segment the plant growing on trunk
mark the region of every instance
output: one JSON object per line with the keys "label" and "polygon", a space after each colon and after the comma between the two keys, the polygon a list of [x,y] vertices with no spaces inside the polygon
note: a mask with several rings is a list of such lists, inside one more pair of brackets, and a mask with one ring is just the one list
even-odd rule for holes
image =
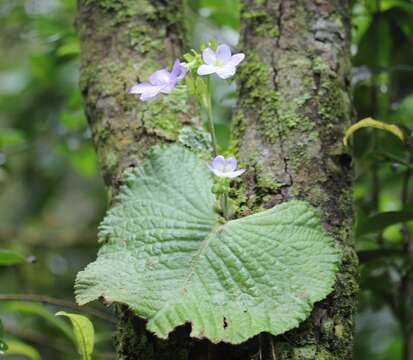
{"label": "plant growing on trunk", "polygon": [[[180,51],[184,39],[183,22],[179,15],[180,2],[145,2],[141,4],[80,1],[79,22],[82,45],[82,83],[88,115],[107,184],[112,186],[115,202],[101,228],[103,246],[97,262],[80,275],[79,300],[85,302],[103,295],[107,302],[115,301],[127,303],[142,317],[149,319],[148,328],[163,337],[176,326],[192,320],[192,335],[237,343],[263,331],[280,334],[294,327],[311,312],[311,316],[295,331],[290,331],[282,337],[257,337],[237,347],[213,346],[208,342],[188,339],[186,328],[178,328],[166,342],[154,338],[126,308],[120,308],[118,356],[125,359],[163,359],[172,356],[181,359],[209,357],[234,359],[258,356],[281,359],[350,358],[355,286],[355,260],[350,238],[351,220],[348,157],[341,142],[342,136],[352,116],[349,98],[348,2],[339,2],[329,5],[314,1],[278,1],[267,3],[244,1],[242,13],[242,45],[247,57],[239,66],[239,101],[234,123],[232,154],[236,155],[247,171],[229,189],[226,184],[214,184],[205,162],[218,155],[216,145],[214,156],[205,157],[211,146],[197,123],[196,105],[187,99],[191,91],[199,92],[200,103],[209,115],[208,82],[194,78],[186,84],[189,91],[182,91],[181,82],[171,95],[162,95],[148,106],[134,102],[125,94],[136,71],[132,57],[141,69],[155,70],[154,63],[167,57],[172,61]],[[226,245],[233,251],[240,251],[233,241],[245,225],[248,231],[261,221],[279,225],[284,217],[291,226],[296,220],[301,226],[307,224],[321,241],[321,252],[327,250],[328,266],[314,293],[296,293],[296,299],[304,298],[294,320],[288,316],[285,324],[278,327],[264,326],[256,312],[256,321],[241,334],[231,333],[243,314],[231,313],[225,291],[224,299],[199,293],[201,280],[192,275],[206,268],[205,275],[212,274],[212,266],[201,266],[214,246]],[[175,216],[187,206],[174,197],[183,193],[199,212],[194,228],[198,239],[208,238],[207,246],[185,252],[194,261],[196,272],[183,270],[192,285],[189,290],[180,283],[170,285],[202,300],[202,311],[216,315],[217,326],[201,326],[205,319],[196,317],[195,301],[185,303],[180,319],[176,304],[172,304],[155,319],[151,318],[162,308],[155,304],[139,303],[130,291],[119,293],[119,282],[131,283],[111,272],[101,272],[102,260],[110,269],[128,273],[129,257],[139,239],[126,229],[130,227],[145,231],[148,240],[162,236],[145,228],[147,222],[122,225],[125,218],[120,213],[137,211],[158,216],[160,210],[147,204],[138,210],[127,207],[128,199],[152,199],[166,194],[154,188],[141,191],[160,177],[158,171],[165,171],[158,186],[172,189],[167,198],[173,202],[172,212]],[[200,73],[214,72],[225,77],[235,71],[226,60],[216,64],[218,49],[211,49]],[[156,77],[149,81],[153,95],[169,91],[168,87],[179,78],[172,70],[163,83]],[[333,294],[312,309],[310,304],[322,299],[330,292],[338,258],[331,236],[336,239],[343,256]],[[182,140],[199,154],[176,147],[162,147],[146,152],[154,144]],[[182,270],[181,263],[164,258],[164,266]],[[148,296],[160,297],[156,290],[141,282]],[[269,296],[269,303],[289,292],[282,290]],[[241,296],[239,302],[252,309],[250,298]],[[139,258],[141,266],[153,267],[147,257]],[[263,245],[265,236],[252,230],[258,237],[255,243]],[[321,210],[322,226],[313,210],[314,206]],[[140,33],[131,41],[131,29],[140,28]],[[161,255],[165,249],[152,246],[149,250]],[[210,137],[214,138],[213,121],[209,121]],[[211,286],[215,291],[221,281],[211,281]],[[113,256],[126,260],[119,267]],[[138,167],[121,175],[130,164]],[[218,311],[206,309],[216,302]],[[103,58],[95,58],[99,52],[108,54]],[[188,237],[175,229],[175,236]],[[217,259],[226,258],[219,249]],[[163,54],[165,48],[171,53],[168,57]],[[162,46],[165,37],[170,46]],[[245,276],[245,289],[250,289]],[[192,213],[184,209],[184,217]],[[203,233],[199,234],[200,225],[202,221]],[[149,40],[153,47],[145,48]],[[287,201],[295,197],[302,201]],[[274,234],[283,230],[273,228]],[[126,50],[119,56],[120,49]]]}

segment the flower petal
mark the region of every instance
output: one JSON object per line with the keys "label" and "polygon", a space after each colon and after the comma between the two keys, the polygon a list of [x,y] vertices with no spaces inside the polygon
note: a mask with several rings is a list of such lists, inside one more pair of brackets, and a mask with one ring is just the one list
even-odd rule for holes
{"label": "flower petal", "polygon": [[163,86],[161,86],[161,88],[160,92],[167,94],[168,94],[173,90],[176,85],[176,79],[171,79],[171,81],[167,84]]}
{"label": "flower petal", "polygon": [[173,65],[172,70],[170,74],[172,76],[177,77],[180,71],[181,66],[180,64],[180,60],[178,59],[176,59]]}
{"label": "flower petal", "polygon": [[230,65],[235,67],[236,66],[245,59],[245,54],[241,53],[236,53],[238,54],[234,54],[226,64],[226,65]]}
{"label": "flower petal", "polygon": [[147,101],[159,95],[162,89],[162,86],[145,86],[143,90],[143,91],[140,92],[141,96],[140,99],[143,101]]}
{"label": "flower petal", "polygon": [[226,173],[226,177],[231,178],[231,179],[239,176],[245,172],[245,169],[239,169],[239,170],[231,172]]}
{"label": "flower petal", "polygon": [[178,81],[183,79],[185,76],[188,70],[188,68],[182,64],[184,64],[185,63],[180,63],[180,72],[178,74],[176,79],[178,80]]}
{"label": "flower petal", "polygon": [[210,170],[212,171],[214,175],[221,177],[226,177],[226,174],[219,170],[214,168],[208,164],[209,171]]}
{"label": "flower petal", "polygon": [[203,51],[202,55],[203,61],[206,63],[204,64],[210,65],[214,64],[216,61],[216,56],[212,49],[211,48],[207,48]]}
{"label": "flower petal", "polygon": [[174,64],[170,76],[171,74],[171,79],[182,80],[186,74],[188,70],[187,67],[183,66],[184,63],[181,63],[179,59],[177,59]]}
{"label": "flower petal", "polygon": [[216,59],[222,63],[224,64],[228,62],[226,61],[229,61],[231,57],[231,50],[229,46],[225,44],[222,44],[217,47],[216,55]]}
{"label": "flower petal", "polygon": [[215,157],[212,162],[212,167],[215,169],[220,169],[224,168],[226,162],[224,157],[221,155],[219,155]]}
{"label": "flower petal", "polygon": [[225,79],[226,79],[234,75],[236,71],[236,70],[235,66],[227,65],[217,69],[216,73],[220,78]]}
{"label": "flower petal", "polygon": [[202,65],[198,68],[197,73],[199,75],[207,75],[215,73],[218,69],[217,67],[209,65]]}
{"label": "flower petal", "polygon": [[149,80],[152,85],[164,85],[168,83],[171,79],[171,74],[166,69],[163,69],[156,71],[150,75]]}
{"label": "flower petal", "polygon": [[134,84],[129,91],[129,94],[140,94],[144,92],[149,88],[151,88],[154,86],[149,83],[136,83],[138,84]]}
{"label": "flower petal", "polygon": [[237,160],[235,158],[231,157],[226,160],[226,167],[227,171],[231,171],[231,172],[236,170],[237,166]]}
{"label": "flower petal", "polygon": [[148,94],[143,94],[140,96],[140,100],[146,102],[144,101],[149,101],[154,99],[159,96],[159,91],[158,93]]}

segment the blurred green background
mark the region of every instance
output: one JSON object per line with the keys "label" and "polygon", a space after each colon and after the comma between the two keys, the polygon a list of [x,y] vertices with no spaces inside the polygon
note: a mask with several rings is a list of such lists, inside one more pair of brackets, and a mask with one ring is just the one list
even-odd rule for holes
{"label": "blurred green background", "polygon": [[[22,263],[7,266],[0,256],[0,316],[4,330],[0,325],[0,337],[8,343],[10,351],[0,357],[7,359],[53,359],[72,360],[77,356],[69,325],[64,319],[53,317],[54,313],[73,304],[73,284],[76,273],[96,257],[96,228],[106,209],[106,193],[100,178],[78,87],[79,71],[79,44],[74,28],[75,0],[1,0],[0,5],[0,146],[0,250],[13,250],[30,258]],[[354,138],[355,164],[354,198],[357,220],[355,228],[356,244],[361,262],[361,292],[356,332],[356,359],[373,359],[380,360],[401,359],[403,342],[413,341],[413,265],[407,254],[407,244],[413,238],[413,158],[397,138],[383,131],[367,129],[358,131]],[[369,116],[404,127],[409,135],[413,128],[413,2],[408,0],[362,0],[353,2],[352,40],[354,101],[358,119]],[[194,47],[211,39],[236,46],[239,36],[239,5],[237,0],[188,0],[188,11]],[[115,359],[112,338],[115,327],[111,310],[95,303],[86,313],[95,324],[97,335],[95,359]],[[214,100],[219,140],[223,146],[228,145],[230,118],[235,102],[235,86],[216,82],[214,88]],[[54,305],[23,301],[28,294],[48,295]],[[16,298],[20,301],[4,301]]]}

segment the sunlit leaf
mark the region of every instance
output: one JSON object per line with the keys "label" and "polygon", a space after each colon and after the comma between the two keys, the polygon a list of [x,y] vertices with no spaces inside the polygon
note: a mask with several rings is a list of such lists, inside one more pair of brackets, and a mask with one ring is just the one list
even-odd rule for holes
{"label": "sunlit leaf", "polygon": [[6,355],[22,355],[27,357],[32,360],[41,360],[41,357],[38,351],[33,347],[19,340],[15,339],[8,339],[7,342],[8,348],[6,352]]}
{"label": "sunlit leaf", "polygon": [[25,261],[25,258],[20,254],[14,251],[5,249],[0,249],[0,266],[4,265],[8,266],[9,265],[14,265],[22,263]]}
{"label": "sunlit leaf", "polygon": [[20,131],[15,129],[0,129],[0,148],[7,146],[12,146],[20,144],[25,140],[24,134]]}
{"label": "sunlit leaf", "polygon": [[349,137],[353,135],[356,131],[362,128],[370,127],[385,130],[391,133],[399,138],[403,142],[405,141],[405,137],[403,131],[397,126],[392,124],[388,124],[380,121],[378,121],[372,118],[368,118],[361,120],[356,123],[349,128],[347,130],[344,137],[343,141],[344,145],[348,146],[348,141]]}
{"label": "sunlit leaf", "polygon": [[159,337],[166,338],[173,329],[188,322],[192,325],[192,337],[207,338],[214,342],[240,343],[261,332],[268,332],[277,335],[295,327],[309,315],[315,302],[321,300],[331,292],[339,259],[333,240],[327,234],[320,222],[318,212],[305,202],[292,201],[250,216],[225,222],[214,209],[216,200],[211,191],[212,179],[206,164],[192,153],[176,145],[167,149],[155,148],[142,166],[127,171],[116,205],[107,215],[100,227],[100,240],[105,243],[99,253],[98,259],[78,275],[76,286],[77,301],[81,304],[97,299],[128,304],[139,316],[148,320],[147,327]]}
{"label": "sunlit leaf", "polygon": [[94,328],[92,322],[86,317],[82,315],[77,314],[73,314],[62,311],[55,314],[58,316],[64,316],[70,319],[78,346],[79,352],[82,356],[83,360],[91,360],[94,346]]}
{"label": "sunlit leaf", "polygon": [[57,53],[59,56],[78,55],[80,51],[80,45],[78,39],[74,38],[72,39],[70,39],[58,49]]}

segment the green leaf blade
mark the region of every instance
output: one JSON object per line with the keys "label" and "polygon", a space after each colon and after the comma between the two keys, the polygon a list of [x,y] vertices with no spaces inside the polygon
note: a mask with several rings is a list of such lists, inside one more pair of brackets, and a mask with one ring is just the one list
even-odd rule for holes
{"label": "green leaf blade", "polygon": [[6,352],[5,355],[11,355],[9,356],[18,355],[23,355],[23,356],[32,360],[41,360],[41,357],[38,351],[33,347],[19,340],[15,339],[8,339],[7,342],[8,347]]}
{"label": "green leaf blade", "polygon": [[11,250],[1,249],[0,250],[0,266],[5,265],[3,266],[7,266],[16,265],[25,262],[25,258],[23,256],[16,252]]}
{"label": "green leaf blade", "polygon": [[[313,303],[322,299],[330,292],[335,280],[329,271],[336,269],[337,253],[334,247],[323,249],[330,241],[321,227],[316,212],[303,202],[295,201],[275,207],[270,210],[245,218],[228,222],[215,230],[216,235],[209,238],[208,244],[201,248],[199,258],[193,271],[191,282],[187,281],[182,287],[179,301],[169,306],[165,306],[155,317],[148,322],[148,329],[165,338],[172,329],[170,318],[174,318],[179,325],[192,321],[192,331],[191,336],[199,338],[206,337],[214,342],[223,341],[233,343],[243,342],[254,334],[266,331],[278,334],[295,327],[309,315]],[[297,230],[289,237],[290,243],[284,243],[283,238],[286,234],[286,227],[293,227]],[[261,242],[259,248],[254,241],[258,233]],[[311,247],[306,247],[309,237],[315,240]],[[325,262],[327,266],[324,271],[319,262]],[[274,224],[274,218],[280,221]],[[301,276],[295,276],[298,270]],[[301,235],[306,232],[306,238]]]}
{"label": "green leaf blade", "polygon": [[276,335],[295,327],[309,315],[314,302],[321,300],[331,292],[339,259],[334,243],[322,227],[317,211],[302,201],[292,201],[254,215],[222,224],[214,210],[215,199],[211,192],[212,180],[205,163],[187,150],[174,146],[162,151],[157,149],[143,166],[128,172],[116,204],[109,212],[101,227],[101,239],[105,242],[96,261],[79,273],[76,284],[77,301],[81,304],[103,297],[106,302],[126,303],[140,316],[148,320],[147,328],[163,339],[178,326],[190,322],[192,326],[191,336],[209,339],[214,342],[240,343],[265,330]]}
{"label": "green leaf blade", "polygon": [[348,141],[351,136],[358,130],[362,128],[370,127],[384,130],[391,133],[397,137],[398,137],[401,142],[405,143],[405,136],[402,130],[397,126],[393,124],[388,124],[381,121],[376,120],[372,118],[366,118],[357,122],[348,128],[343,139],[344,146],[348,146]]}
{"label": "green leaf blade", "polygon": [[70,340],[74,340],[74,337],[70,327],[63,319],[57,318],[41,304],[34,303],[30,302],[18,301],[12,301],[8,302],[2,302],[0,305],[0,311],[6,313],[16,313],[27,314],[41,317],[51,325],[58,329]]}
{"label": "green leaf blade", "polygon": [[364,217],[362,221],[358,224],[356,228],[356,232],[357,236],[360,236],[373,233],[377,233],[384,230],[389,226],[405,222],[413,221],[413,211],[409,210],[404,210],[402,211],[391,211],[378,213],[367,217]]}
{"label": "green leaf blade", "polygon": [[79,350],[79,352],[84,360],[91,360],[94,347],[94,328],[92,322],[86,317],[82,315],[77,314],[73,314],[61,311],[57,313],[56,312],[56,316],[64,316],[70,319],[72,324],[74,333]]}

